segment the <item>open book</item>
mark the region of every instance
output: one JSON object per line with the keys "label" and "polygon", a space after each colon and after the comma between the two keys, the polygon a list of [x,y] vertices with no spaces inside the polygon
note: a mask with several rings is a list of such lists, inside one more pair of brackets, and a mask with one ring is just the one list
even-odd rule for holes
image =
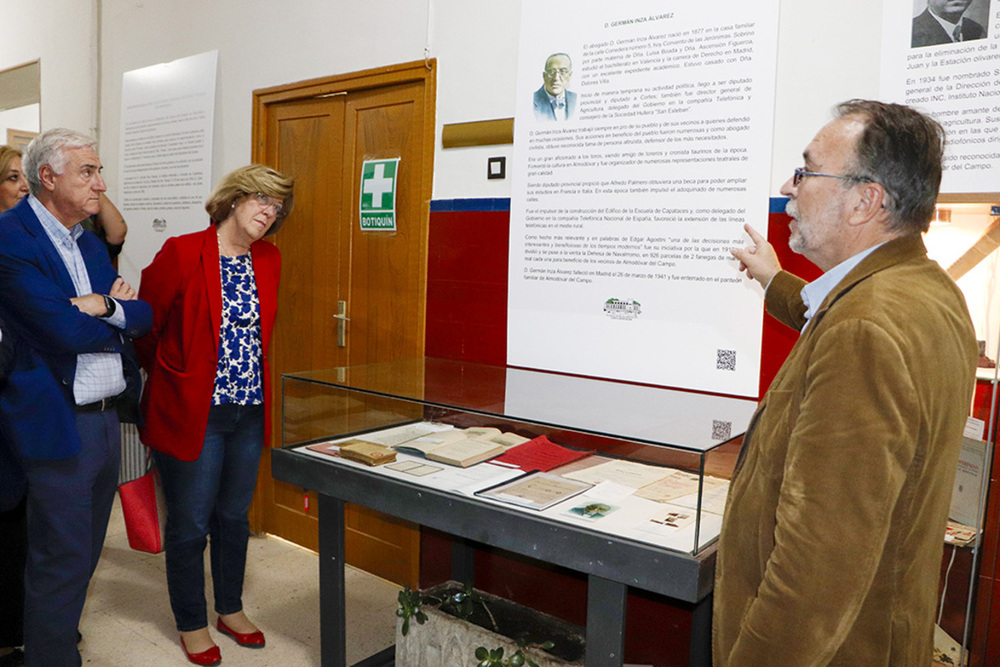
{"label": "open book", "polygon": [[473,427],[466,429],[452,429],[433,433],[393,446],[397,451],[452,465],[463,467],[471,466],[504,453],[509,448],[528,440],[513,433],[503,433],[498,429],[490,427]]}

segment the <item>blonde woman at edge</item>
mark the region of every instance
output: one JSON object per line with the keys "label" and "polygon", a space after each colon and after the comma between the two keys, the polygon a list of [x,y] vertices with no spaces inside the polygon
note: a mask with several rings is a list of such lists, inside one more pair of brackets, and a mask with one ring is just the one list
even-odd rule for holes
{"label": "blonde woman at edge", "polygon": [[[18,667],[24,664],[24,653],[19,647],[23,645],[24,584],[23,580],[25,560],[27,555],[26,508],[23,485],[18,483],[11,483],[4,477],[5,487],[0,495],[0,590],[5,591],[0,597],[0,667]],[[28,194],[29,189],[21,164],[22,153],[18,150],[3,144],[0,148],[0,212],[10,209]],[[0,361],[0,387],[6,378],[5,364]]]}
{"label": "blonde woman at edge", "polygon": [[217,630],[247,648],[263,648],[265,636],[243,613],[242,594],[249,527],[247,515],[255,484],[259,459],[269,431],[269,369],[266,354],[276,314],[280,263],[279,250],[262,238],[278,232],[293,205],[293,180],[267,166],[251,165],[233,171],[220,181],[205,205],[213,223],[203,231],[168,239],[142,276],[140,294],[153,308],[153,330],[135,344],[148,377],[141,403],[145,424],[141,430],[142,441],[152,449],[162,479],[168,511],[165,541],[168,594],[184,650],[190,662],[201,665],[219,664],[222,654],[209,633],[202,559],[209,535]]}

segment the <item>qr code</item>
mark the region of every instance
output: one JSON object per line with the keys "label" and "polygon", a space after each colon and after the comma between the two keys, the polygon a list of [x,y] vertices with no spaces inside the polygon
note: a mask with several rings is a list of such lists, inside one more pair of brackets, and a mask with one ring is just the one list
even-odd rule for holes
{"label": "qr code", "polygon": [[736,371],[736,358],[737,354],[735,350],[729,350],[717,349],[717,369],[723,370]]}
{"label": "qr code", "polygon": [[713,420],[712,425],[712,440],[727,440],[731,438],[732,426],[732,421],[727,421]]}

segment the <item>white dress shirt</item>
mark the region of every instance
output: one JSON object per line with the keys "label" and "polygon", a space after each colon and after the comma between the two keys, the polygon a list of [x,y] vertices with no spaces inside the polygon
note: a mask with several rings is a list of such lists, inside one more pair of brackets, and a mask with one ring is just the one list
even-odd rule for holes
{"label": "white dress shirt", "polygon": [[[73,389],[76,405],[82,405],[120,394],[126,387],[121,357],[119,353],[84,353],[78,355]],[[73,281],[77,296],[84,296],[93,293],[83,257],[76,240],[85,232],[79,223],[68,229],[55,218],[34,195],[29,195],[29,203],[46,233],[58,252]],[[111,317],[104,320],[121,330],[127,325],[120,304]]]}

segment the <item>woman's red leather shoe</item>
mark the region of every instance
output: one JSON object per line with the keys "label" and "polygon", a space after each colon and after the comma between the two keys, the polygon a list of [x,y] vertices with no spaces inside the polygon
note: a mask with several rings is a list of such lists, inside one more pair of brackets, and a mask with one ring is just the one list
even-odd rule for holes
{"label": "woman's red leather shoe", "polygon": [[221,663],[222,658],[218,646],[214,646],[204,651],[197,653],[192,653],[187,650],[183,637],[181,637],[181,643],[187,657],[190,662],[199,665],[217,665]]}
{"label": "woman's red leather shoe", "polygon": [[261,648],[265,646],[265,638],[262,632],[258,630],[251,633],[240,633],[236,632],[227,626],[220,617],[217,621],[217,629],[224,634],[226,634],[233,638],[239,645],[250,648]]}

